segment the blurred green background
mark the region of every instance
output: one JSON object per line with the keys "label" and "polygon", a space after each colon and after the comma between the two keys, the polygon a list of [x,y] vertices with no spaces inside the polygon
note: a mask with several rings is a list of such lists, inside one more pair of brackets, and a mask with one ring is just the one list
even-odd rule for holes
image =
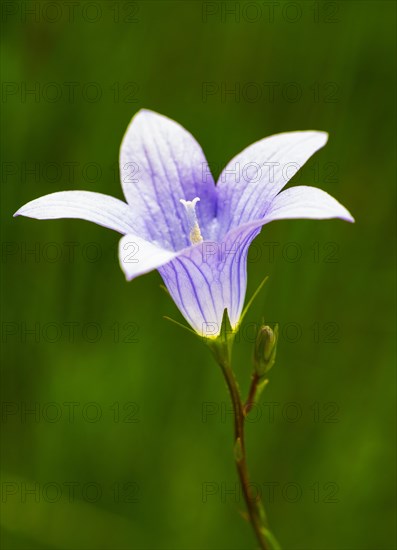
{"label": "blurred green background", "polygon": [[395,488],[394,281],[395,82],[392,71],[395,48],[395,2],[389,1],[299,2],[295,3],[168,1],[137,2],[2,2],[2,301],[2,549],[74,549],[243,550],[257,547],[248,523],[243,519],[244,504],[237,491],[232,451],[232,426],[227,391],[220,372],[202,342],[163,319],[164,314],[183,321],[155,271],[127,285],[116,259],[118,234],[80,220],[39,221],[11,216],[23,203],[52,191],[83,188],[122,197],[117,171],[119,144],[130,118],[141,107],[151,108],[182,123],[200,141],[216,176],[233,155],[254,141],[271,134],[291,130],[318,129],[330,132],[330,141],[291,182],[319,186],[338,198],[356,217],[355,226],[338,221],[282,221],[266,226],[250,251],[248,297],[266,274],[271,277],[250,312],[235,351],[235,366],[244,393],[249,383],[253,325],[261,320],[280,323],[281,335],[277,362],[260,406],[253,410],[247,429],[249,461],[253,483],[266,502],[271,525],[285,550],[390,550],[395,547],[394,492]]}

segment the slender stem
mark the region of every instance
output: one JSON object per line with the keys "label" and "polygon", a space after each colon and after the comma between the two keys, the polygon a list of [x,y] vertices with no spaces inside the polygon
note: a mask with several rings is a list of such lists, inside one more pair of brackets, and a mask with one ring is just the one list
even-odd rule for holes
{"label": "slender stem", "polygon": [[255,371],[252,376],[251,383],[247,400],[244,406],[244,414],[246,417],[252,408],[255,402],[256,395],[258,390],[258,384],[260,380],[260,377]]}
{"label": "slender stem", "polygon": [[249,476],[246,458],[246,454],[244,434],[244,428],[247,406],[244,407],[238,385],[233,372],[230,366],[224,362],[219,362],[227,384],[230,393],[234,411],[235,449],[235,460],[250,520],[256,536],[262,550],[271,550],[272,546],[268,542],[266,535],[268,531],[265,513],[262,503],[259,497],[253,498],[249,488]]}

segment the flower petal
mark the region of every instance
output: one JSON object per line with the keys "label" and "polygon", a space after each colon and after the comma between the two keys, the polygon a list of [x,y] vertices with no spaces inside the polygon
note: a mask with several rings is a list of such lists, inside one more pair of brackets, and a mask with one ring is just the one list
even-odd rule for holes
{"label": "flower petal", "polygon": [[224,309],[227,308],[229,317],[233,328],[238,324],[244,304],[247,279],[247,256],[249,245],[260,230],[249,228],[229,235],[221,243],[206,241],[185,251],[169,263],[158,269],[172,297],[182,314],[192,327],[201,335],[207,337],[216,337],[220,331]]}
{"label": "flower petal", "polygon": [[66,191],[49,194],[29,202],[20,208],[13,216],[21,215],[32,218],[41,219],[75,218],[87,220],[119,232],[123,234],[130,233],[135,231],[135,226],[132,219],[133,215],[129,206],[125,203],[116,198],[106,195],[94,192],[82,191]]}
{"label": "flower petal", "polygon": [[355,220],[348,210],[329,194],[320,189],[307,186],[298,186],[285,190],[274,198],[263,218],[250,221],[240,226],[230,230],[224,239],[231,240],[236,239],[238,235],[242,235],[249,231],[256,230],[258,234],[262,226],[273,221],[285,219],[325,219],[338,218],[353,223]]}
{"label": "flower petal", "polygon": [[291,178],[316,151],[325,145],[328,135],[324,132],[308,131],[277,134],[259,141],[248,147],[230,161],[219,177],[217,186],[218,192],[218,214],[220,226],[220,234],[223,235],[232,228],[263,217],[272,200]]}
{"label": "flower petal", "polygon": [[123,236],[119,243],[119,259],[121,268],[126,276],[127,280],[131,280],[138,276],[156,269],[169,262],[176,257],[178,253],[161,248],[135,235],[127,235]]}
{"label": "flower petal", "polygon": [[282,192],[274,198],[269,208],[264,217],[265,223],[275,220],[303,218],[312,219],[322,219],[339,218],[349,222],[354,222],[354,219],[346,208],[330,195],[324,191],[320,189],[307,186],[296,186]]}
{"label": "flower petal", "polygon": [[197,208],[198,221],[204,238],[211,238],[209,234],[216,210],[216,194],[214,180],[208,171],[208,167],[203,151],[193,136],[177,123],[166,117],[148,110],[141,110],[133,118],[123,139],[120,152],[120,164],[121,182],[126,199],[140,219],[147,219],[146,231],[143,227],[139,234],[146,239],[173,250],[179,250],[189,246],[189,227],[185,210],[179,199],[191,200],[198,196],[201,200]]}
{"label": "flower petal", "polygon": [[234,228],[219,242],[206,241],[181,253],[159,269],[165,283],[173,299],[183,315],[193,328],[202,336],[211,337],[217,336],[220,331],[224,309],[227,308],[232,327],[236,327],[240,319],[245,299],[247,278],[247,257],[249,246],[260,231],[263,225],[277,219],[300,218],[312,218],[316,219],[339,218],[349,221],[354,221],[349,212],[335,199],[320,189],[302,186],[289,189],[279,194],[272,202],[266,214],[263,218],[248,222],[242,226]]}

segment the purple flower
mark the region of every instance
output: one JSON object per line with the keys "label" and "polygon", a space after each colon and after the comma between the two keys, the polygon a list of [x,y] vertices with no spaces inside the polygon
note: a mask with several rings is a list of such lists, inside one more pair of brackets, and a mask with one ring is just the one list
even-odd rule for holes
{"label": "purple flower", "polygon": [[319,149],[325,145],[328,136],[325,132],[311,131],[282,133],[260,140],[245,149],[230,161],[221,174],[216,186],[201,148],[192,135],[177,123],[152,111],[141,110],[133,118],[122,141],[120,153],[120,167],[122,188],[127,202],[95,192],[79,191],[58,192],[33,200],[18,210],[15,214],[40,219],[79,218],[94,222],[123,234],[119,247],[120,264],[128,280],[155,269],[159,271],[171,295],[184,317],[199,334],[212,337],[219,334],[223,313],[226,307],[233,328],[238,325],[246,294],[248,248],[265,224],[277,219],[306,218],[320,219],[339,218],[353,223],[353,217],[339,202],[320,189],[304,186],[294,187],[280,192],[297,170]]}

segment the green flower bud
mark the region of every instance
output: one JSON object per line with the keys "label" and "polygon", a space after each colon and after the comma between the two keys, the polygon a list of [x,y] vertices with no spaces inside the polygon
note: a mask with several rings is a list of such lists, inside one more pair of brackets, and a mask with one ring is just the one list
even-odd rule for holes
{"label": "green flower bud", "polygon": [[257,375],[261,377],[271,369],[275,361],[278,336],[278,325],[275,325],[274,330],[268,326],[261,326],[258,332],[255,344],[254,355],[254,365]]}

